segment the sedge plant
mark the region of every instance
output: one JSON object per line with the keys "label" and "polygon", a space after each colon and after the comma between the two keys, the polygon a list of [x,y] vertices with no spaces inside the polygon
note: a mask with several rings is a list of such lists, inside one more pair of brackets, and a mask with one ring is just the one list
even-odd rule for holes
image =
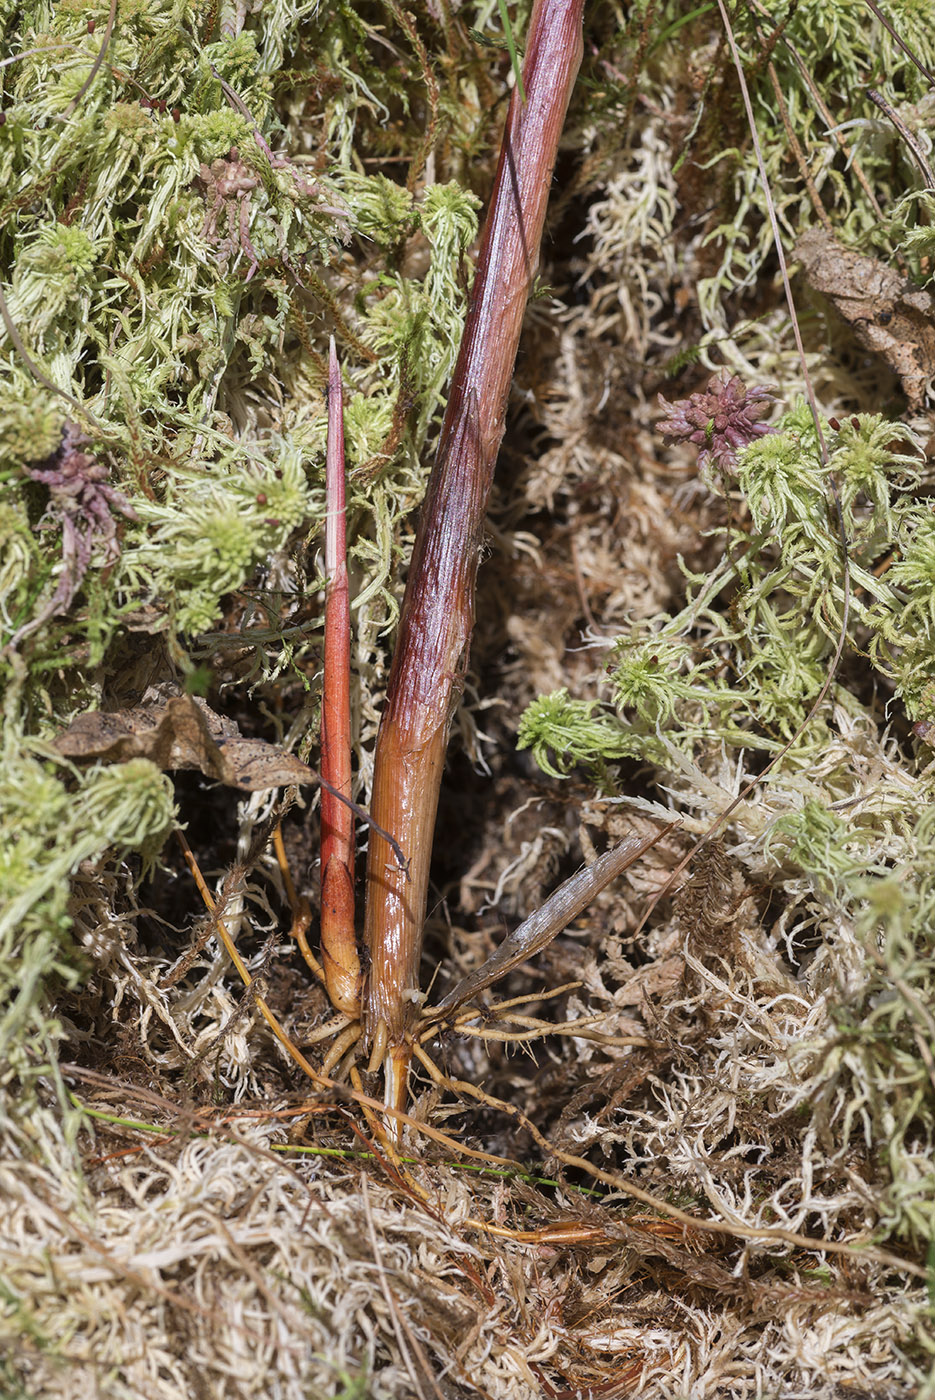
{"label": "sedge plant", "polygon": [[583,0],[538,0],[531,16],[523,75],[526,102],[513,90],[495,183],[476,268],[471,301],[414,549],[376,749],[371,811],[376,823],[393,833],[407,854],[408,868],[400,870],[387,843],[374,833],[369,844],[365,935],[371,963],[364,1011],[373,1067],[385,1065],[387,1103],[398,1108],[404,1104],[410,1052],[404,1040],[419,999],[418,973],[434,826],[449,725],[463,685],[473,626],[474,589],[486,507],[505,422],[506,406],[527,298],[536,272],[551,177],[567,107],[581,57]]}

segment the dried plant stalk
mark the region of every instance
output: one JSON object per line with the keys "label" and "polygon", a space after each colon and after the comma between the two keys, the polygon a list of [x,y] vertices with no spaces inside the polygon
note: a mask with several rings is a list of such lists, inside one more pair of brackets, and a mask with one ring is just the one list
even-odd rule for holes
{"label": "dried plant stalk", "polygon": [[508,935],[482,966],[462,979],[439,1004],[435,1015],[453,1011],[546,947],[575,918],[591,903],[602,890],[679,823],[672,823],[647,836],[630,836],[575,873],[550,895],[540,907]]}
{"label": "dried plant stalk", "polygon": [[324,667],[321,721],[321,776],[333,791],[321,786],[321,951],[327,990],[335,1008],[355,1019],[359,1014],[361,973],[354,926],[354,833],[352,809],[341,798],[351,799],[350,670],[350,623],[346,544],[345,472],[342,380],[332,337],[329,364],[326,482],[327,509],[325,551],[326,578]]}
{"label": "dried plant stalk", "polygon": [[463,685],[473,623],[474,587],[487,500],[504,427],[508,393],[528,294],[536,269],[552,172],[565,113],[581,57],[583,0],[537,0],[531,18],[523,74],[526,102],[512,95],[490,209],[486,220],[471,301],[440,438],[438,453],[417,533],[376,753],[371,812],[377,823],[397,837],[409,862],[409,878],[399,869],[386,842],[372,832],[368,856],[366,934],[371,964],[365,1011],[375,1062],[388,1044],[387,1102],[402,1103],[408,1052],[402,1044],[418,992],[418,970],[432,841],[449,724]]}

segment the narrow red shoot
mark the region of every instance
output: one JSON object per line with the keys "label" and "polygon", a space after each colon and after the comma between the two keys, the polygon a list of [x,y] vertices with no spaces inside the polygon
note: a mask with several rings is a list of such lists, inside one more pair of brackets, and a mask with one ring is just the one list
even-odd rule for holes
{"label": "narrow red shoot", "polygon": [[321,790],[321,951],[327,990],[335,1008],[356,1019],[360,1012],[360,964],[354,928],[354,832],[352,811],[335,793],[351,798],[350,661],[350,618],[346,547],[345,475],[342,380],[332,337],[329,360],[325,562],[326,578],[324,668],[321,719],[321,776],[335,791]]}

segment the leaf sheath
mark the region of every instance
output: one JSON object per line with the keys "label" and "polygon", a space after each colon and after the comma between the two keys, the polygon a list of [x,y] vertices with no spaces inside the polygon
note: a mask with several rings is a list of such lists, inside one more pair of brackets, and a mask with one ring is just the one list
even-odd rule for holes
{"label": "leaf sheath", "polygon": [[505,423],[506,406],[526,303],[537,265],[553,166],[567,106],[581,57],[583,0],[537,0],[532,14],[523,74],[526,102],[512,95],[491,204],[485,225],[471,299],[434,466],[416,538],[376,752],[371,815],[400,842],[409,862],[409,878],[399,869],[386,842],[372,832],[368,856],[366,938],[371,960],[365,1011],[368,1032],[376,1043],[400,1044],[418,996],[418,972],[432,843],[449,723],[462,691],[474,618],[474,587],[489,491]]}

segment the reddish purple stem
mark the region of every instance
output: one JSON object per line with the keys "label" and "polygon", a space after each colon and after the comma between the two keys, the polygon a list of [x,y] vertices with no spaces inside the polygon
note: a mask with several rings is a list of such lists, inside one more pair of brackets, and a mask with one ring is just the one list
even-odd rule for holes
{"label": "reddish purple stem", "polygon": [[435,463],[413,553],[375,759],[372,817],[398,839],[409,862],[409,878],[400,870],[387,843],[372,830],[369,849],[366,936],[372,962],[366,1001],[367,1028],[373,1040],[372,1065],[389,1045],[387,1100],[399,1107],[404,1099],[408,1052],[402,1044],[418,996],[419,964],[434,825],[449,723],[461,693],[473,626],[474,587],[488,496],[505,422],[507,401],[526,303],[537,265],[552,173],[566,110],[580,60],[583,0],[537,0],[531,17],[523,74],[526,102],[512,95],[490,209],[487,217],[470,304]]}
{"label": "reddish purple stem", "polygon": [[346,544],[345,469],[342,380],[332,338],[329,359],[325,561],[326,580],[324,669],[321,720],[321,776],[335,791],[321,790],[321,948],[327,989],[335,1007],[354,1019],[360,1011],[360,965],[354,925],[354,831],[352,810],[334,794],[351,797],[350,658],[350,620]]}

